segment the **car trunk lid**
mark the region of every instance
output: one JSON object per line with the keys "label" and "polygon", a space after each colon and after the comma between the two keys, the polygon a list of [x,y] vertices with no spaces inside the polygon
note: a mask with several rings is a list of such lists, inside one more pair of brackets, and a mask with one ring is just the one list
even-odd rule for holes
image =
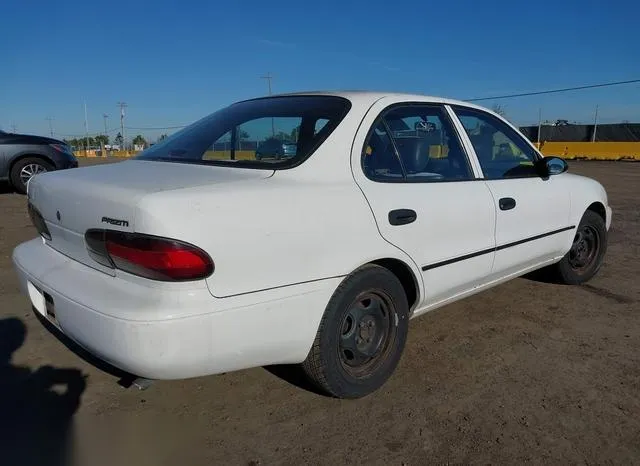
{"label": "car trunk lid", "polygon": [[84,235],[88,229],[100,228],[131,232],[135,231],[135,217],[138,203],[146,195],[159,192],[205,185],[266,178],[272,175],[273,170],[256,170],[167,162],[129,160],[124,162],[81,168],[73,170],[51,172],[35,176],[29,183],[28,195],[30,204],[42,215],[52,238],[45,240],[52,248],[73,259],[98,270],[113,275],[113,270],[98,263],[90,256],[86,246]]}

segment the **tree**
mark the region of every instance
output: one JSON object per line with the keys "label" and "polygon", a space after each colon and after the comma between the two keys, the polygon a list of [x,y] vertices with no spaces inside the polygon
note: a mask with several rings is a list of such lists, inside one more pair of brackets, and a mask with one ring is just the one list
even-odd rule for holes
{"label": "tree", "polygon": [[109,143],[109,139],[108,135],[98,135],[94,138],[96,145],[100,146],[101,144],[108,145]]}
{"label": "tree", "polygon": [[87,137],[86,136],[82,138],[79,141],[82,146],[88,148],[96,145],[95,140],[92,136]]}
{"label": "tree", "polygon": [[497,103],[492,106],[492,110],[499,115],[503,117],[506,117],[506,112],[504,108],[501,104],[497,104]]}
{"label": "tree", "polygon": [[119,146],[120,146],[121,149],[123,146],[123,137],[121,133],[119,132],[118,132],[114,140],[115,144]]}
{"label": "tree", "polygon": [[294,141],[294,142],[298,140],[298,137],[300,129],[300,125],[299,125],[292,129],[290,136],[291,140]]}
{"label": "tree", "polygon": [[285,142],[290,140],[291,136],[291,134],[283,132],[284,131],[278,131],[280,132],[276,133],[275,138],[281,141]]}
{"label": "tree", "polygon": [[147,142],[142,135],[138,134],[133,138],[132,143],[134,145],[143,146],[144,148],[147,144]]}

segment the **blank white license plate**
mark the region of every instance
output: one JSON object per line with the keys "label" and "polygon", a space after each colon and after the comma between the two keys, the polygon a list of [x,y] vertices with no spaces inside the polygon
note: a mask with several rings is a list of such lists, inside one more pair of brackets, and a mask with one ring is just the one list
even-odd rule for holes
{"label": "blank white license plate", "polygon": [[56,318],[54,303],[52,297],[43,292],[30,282],[28,282],[28,292],[33,306],[41,315],[45,317],[56,326],[60,328]]}
{"label": "blank white license plate", "polygon": [[27,285],[29,296],[34,307],[40,314],[46,317],[47,315],[47,306],[45,297],[43,293],[30,282],[29,281]]}

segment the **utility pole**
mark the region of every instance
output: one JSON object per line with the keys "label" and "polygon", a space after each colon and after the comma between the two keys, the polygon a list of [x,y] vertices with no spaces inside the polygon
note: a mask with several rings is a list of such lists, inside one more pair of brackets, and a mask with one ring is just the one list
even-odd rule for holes
{"label": "utility pole", "polygon": [[107,122],[108,114],[104,113],[106,114],[103,114],[104,126],[104,135],[106,136],[108,132],[107,127]]}
{"label": "utility pole", "polygon": [[538,121],[538,133],[537,138],[538,148],[540,151],[541,132],[541,107],[539,108]]}
{"label": "utility pole", "polygon": [[[268,95],[271,96],[272,94],[272,88],[271,84],[273,77],[270,72],[265,75],[266,76],[261,76],[261,79],[266,79],[268,84]],[[271,120],[272,130],[272,136],[275,137],[275,126],[274,119],[272,116]]]}
{"label": "utility pole", "polygon": [[124,129],[124,123],[125,111],[124,109],[128,106],[126,102],[118,102],[117,104],[120,108],[120,117],[121,131],[123,148],[126,148],[126,139]]}
{"label": "utility pole", "polygon": [[272,73],[268,73],[264,76],[261,76],[261,79],[266,79],[268,83],[268,95],[272,95],[272,89],[271,84],[273,77],[271,74]]}
{"label": "utility pole", "polygon": [[85,149],[85,155],[88,155],[89,139],[88,125],[86,99],[84,102],[84,109],[85,129],[86,136]]}
{"label": "utility pole", "polygon": [[50,135],[53,139],[54,135],[54,134],[52,122],[54,119],[55,118],[48,116],[50,117],[45,118],[49,123]]}
{"label": "utility pole", "polygon": [[592,135],[592,142],[595,142],[596,136],[597,127],[598,121],[598,105],[596,105],[595,112],[594,123],[594,127]]}
{"label": "utility pole", "polygon": [[15,123],[16,122],[12,122],[12,126],[11,124],[12,129],[12,133],[16,133],[17,131],[17,127]]}

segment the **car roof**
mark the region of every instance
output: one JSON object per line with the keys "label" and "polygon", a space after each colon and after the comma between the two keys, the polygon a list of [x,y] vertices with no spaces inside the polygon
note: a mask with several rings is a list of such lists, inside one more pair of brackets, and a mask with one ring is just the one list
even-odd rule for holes
{"label": "car roof", "polygon": [[453,105],[457,105],[486,110],[486,108],[474,104],[470,102],[446,97],[416,93],[389,91],[349,90],[311,90],[307,91],[300,91],[285,93],[280,93],[246,100],[255,100],[273,97],[296,96],[333,96],[342,97],[352,101],[357,101],[360,103],[365,103],[373,104],[374,102],[383,98],[391,98],[397,101],[429,102]]}

